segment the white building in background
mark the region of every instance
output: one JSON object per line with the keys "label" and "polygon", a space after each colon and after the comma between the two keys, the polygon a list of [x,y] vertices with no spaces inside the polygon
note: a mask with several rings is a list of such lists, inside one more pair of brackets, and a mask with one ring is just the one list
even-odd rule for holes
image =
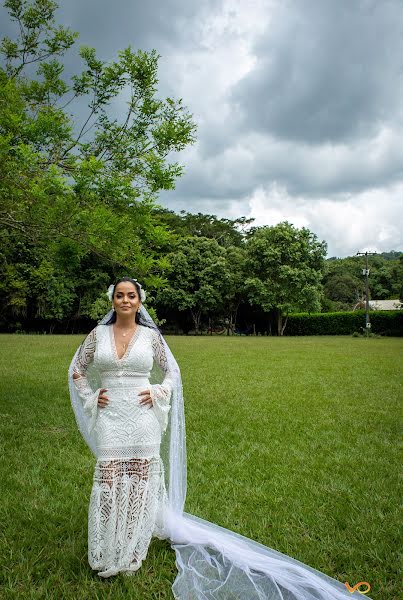
{"label": "white building in background", "polygon": [[369,305],[370,309],[375,310],[398,310],[403,309],[403,303],[396,299],[391,300],[369,300]]}

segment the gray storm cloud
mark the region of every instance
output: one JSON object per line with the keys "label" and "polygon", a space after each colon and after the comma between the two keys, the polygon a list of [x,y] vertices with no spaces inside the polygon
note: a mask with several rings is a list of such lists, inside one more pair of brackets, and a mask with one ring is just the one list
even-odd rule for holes
{"label": "gray storm cloud", "polygon": [[[160,55],[159,94],[181,97],[198,124],[198,143],[178,156],[185,166],[185,174],[178,182],[176,190],[161,194],[160,203],[171,209],[213,213],[223,217],[253,216],[258,224],[273,224],[285,218],[312,227],[319,237],[329,240],[329,254],[342,256],[358,250],[365,240],[380,250],[400,249],[402,244],[403,134],[403,2],[399,0],[200,0],[150,0],[146,2],[127,0],[112,3],[108,0],[61,0],[57,20],[80,33],[79,43],[95,46],[101,59],[113,60],[119,50],[129,46],[146,50],[155,48]],[[71,51],[66,58],[66,73],[77,72],[81,63]],[[11,33],[2,7],[0,17],[4,33]],[[85,111],[83,106],[76,106],[76,114],[81,118]]]}
{"label": "gray storm cloud", "polygon": [[354,142],[358,138],[372,139],[384,125],[393,124],[395,119],[401,120],[402,66],[403,3],[399,0],[395,1],[300,0],[277,3],[271,24],[256,43],[254,50],[258,59],[255,68],[233,89],[233,99],[240,104],[245,128],[267,133],[276,137],[311,144]]}

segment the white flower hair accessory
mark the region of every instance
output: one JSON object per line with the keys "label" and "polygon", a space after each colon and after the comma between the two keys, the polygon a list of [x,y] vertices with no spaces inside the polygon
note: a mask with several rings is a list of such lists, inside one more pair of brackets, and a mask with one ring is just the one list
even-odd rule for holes
{"label": "white flower hair accessory", "polygon": [[109,300],[112,301],[112,298],[115,285],[111,284],[108,289],[106,293],[108,297]]}
{"label": "white flower hair accessory", "polygon": [[[141,285],[136,278],[132,280],[136,282],[140,288],[140,299],[142,303],[145,301],[146,297],[146,293],[143,289]],[[113,294],[115,286],[114,284],[111,284],[108,289],[106,293],[108,297],[109,301],[112,301]]]}
{"label": "white flower hair accessory", "polygon": [[140,288],[140,299],[142,303],[145,301],[146,297],[146,293],[143,289],[140,283],[137,279],[133,278],[132,281],[135,281]]}
{"label": "white flower hair accessory", "polygon": [[140,284],[139,283],[140,287],[140,299],[142,303],[144,302],[146,298],[146,294],[145,289],[144,291]]}

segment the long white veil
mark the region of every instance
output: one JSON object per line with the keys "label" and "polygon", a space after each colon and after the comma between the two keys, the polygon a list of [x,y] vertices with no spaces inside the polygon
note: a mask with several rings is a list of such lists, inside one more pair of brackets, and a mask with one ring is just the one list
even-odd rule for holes
{"label": "long white veil", "polygon": [[[167,481],[168,507],[166,514],[166,534],[175,552],[178,573],[172,587],[174,597],[179,600],[344,600],[361,595],[359,591],[349,592],[345,584],[291,557],[215,524],[183,511],[186,493],[186,443],[184,405],[181,376],[178,364],[163,336],[159,333],[164,346],[173,384],[168,426],[163,438],[161,453]],[[80,431],[93,453],[98,454],[88,417],[84,410],[73,381],[73,366],[78,349],[69,367],[69,386],[72,405]],[[146,309],[141,306],[139,323],[160,331]],[[149,382],[161,383],[162,372],[154,368]],[[89,379],[93,378],[92,388],[97,389],[97,374],[89,372]],[[111,310],[99,323],[106,324],[112,315]],[[365,598],[370,599],[365,593]]]}

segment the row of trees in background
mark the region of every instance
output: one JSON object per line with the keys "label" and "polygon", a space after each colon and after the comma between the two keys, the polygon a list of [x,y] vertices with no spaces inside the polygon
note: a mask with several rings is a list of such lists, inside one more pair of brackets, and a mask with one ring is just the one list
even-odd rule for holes
{"label": "row of trees in background", "polygon": [[[365,307],[365,279],[361,271],[365,268],[364,259],[361,255],[344,258],[331,258],[327,260],[326,271],[323,279],[324,289],[324,299],[322,310],[326,309],[340,311]],[[369,260],[369,295],[370,299],[382,300],[393,299],[403,299],[403,252],[391,251],[371,256]]]}
{"label": "row of trees in background", "polygon": [[[181,221],[181,227],[187,221],[206,225],[207,231],[202,227],[186,236],[177,234],[177,245],[167,257],[171,266],[167,284],[160,289],[156,296],[156,304],[162,308],[165,315],[172,308],[180,312],[190,311],[194,331],[199,332],[203,320],[216,325],[220,324],[233,332],[236,328],[238,313],[241,306],[254,307],[269,316],[267,320],[277,333],[282,334],[286,323],[286,315],[292,310],[320,310],[321,280],[327,244],[318,240],[315,234],[304,228],[298,229],[286,222],[273,227],[252,228],[246,234],[237,236],[237,223],[207,215],[195,215],[183,214]],[[251,327],[250,319],[244,320],[242,327]],[[161,215],[170,215],[167,211],[160,211]]]}
{"label": "row of trees in background", "polygon": [[[156,297],[157,305],[164,310],[167,305],[183,312],[187,309],[191,314],[195,331],[199,328],[202,317],[207,328],[213,316],[233,331],[237,324],[244,330],[249,330],[254,320],[258,321],[260,330],[281,335],[287,323],[287,315],[300,311],[313,312],[327,312],[355,310],[365,307],[365,279],[363,275],[363,257],[331,258],[325,261],[326,243],[318,240],[316,235],[305,228],[299,229],[286,222],[270,227],[250,227],[252,221],[242,218],[237,220],[219,219],[213,215],[182,213],[178,215],[166,209],[160,209],[159,213],[177,236],[177,247],[168,257],[173,271],[168,277],[169,283]],[[370,298],[383,299],[403,299],[403,253],[393,251],[370,257]]]}
{"label": "row of trees in background", "polygon": [[[164,244],[152,248],[153,260],[147,265],[147,253],[133,270],[131,263],[114,263],[90,249],[85,253],[76,241],[66,238],[56,240],[45,248],[22,240],[18,233],[8,232],[10,242],[4,250],[1,281],[2,315],[2,330],[28,329],[39,330],[72,331],[88,327],[88,319],[97,319],[107,311],[109,305],[105,292],[109,284],[119,275],[130,274],[142,281],[148,293],[147,306],[156,312],[167,330],[183,332],[208,330],[250,333],[257,331],[281,335],[287,325],[287,315],[300,311],[315,312],[330,312],[336,310],[351,310],[362,301],[364,285],[362,256],[325,260],[326,244],[305,228],[299,229],[286,222],[270,227],[252,227],[243,219],[232,221],[209,215],[183,213],[178,215],[166,209],[151,207],[149,217],[157,229],[164,232]],[[371,297],[397,298],[402,296],[403,254],[397,252],[371,257]]]}
{"label": "row of trees in background", "polygon": [[[264,332],[282,335],[287,323],[287,315],[297,311],[326,311],[351,309],[363,300],[362,258],[326,259],[326,243],[306,228],[299,229],[286,222],[270,227],[253,227],[253,219],[222,219],[206,214],[176,213],[157,205],[159,190],[173,189],[183,167],[171,160],[172,154],[195,141],[195,125],[181,100],[157,98],[158,54],[124,49],[114,63],[99,61],[94,49],[83,47],[78,51],[84,64],[82,71],[68,80],[64,77],[63,54],[72,48],[77,35],[55,23],[56,4],[50,0],[6,0],[5,5],[18,27],[15,39],[4,39],[0,49],[4,59],[0,72],[0,290],[0,330],[75,331],[86,328],[109,308],[105,290],[120,275],[131,275],[142,281],[148,293],[147,305],[165,327],[177,331]],[[371,257],[371,297],[401,298],[403,265],[401,253]]]}

